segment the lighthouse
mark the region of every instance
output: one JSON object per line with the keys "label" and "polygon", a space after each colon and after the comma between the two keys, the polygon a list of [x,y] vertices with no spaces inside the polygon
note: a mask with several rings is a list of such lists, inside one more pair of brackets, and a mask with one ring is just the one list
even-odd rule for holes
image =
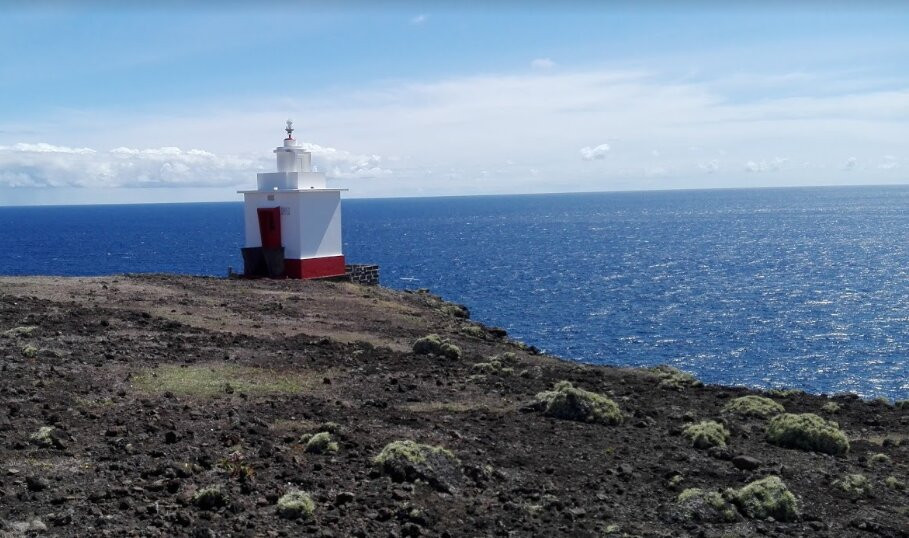
{"label": "lighthouse", "polygon": [[348,189],[327,189],[325,175],[312,169],[311,152],[305,150],[293,136],[293,121],[287,120],[285,130],[287,134],[281,146],[275,148],[277,172],[257,173],[257,189],[239,191],[244,197],[245,245],[243,251],[245,276],[265,276],[304,279],[345,276],[345,260],[342,249],[340,193]]}

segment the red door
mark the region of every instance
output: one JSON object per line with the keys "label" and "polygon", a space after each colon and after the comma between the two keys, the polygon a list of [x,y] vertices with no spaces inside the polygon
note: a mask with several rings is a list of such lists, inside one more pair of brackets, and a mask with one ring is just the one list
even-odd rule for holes
{"label": "red door", "polygon": [[257,211],[259,224],[260,236],[263,248],[281,248],[281,242],[280,207],[273,208],[258,208]]}

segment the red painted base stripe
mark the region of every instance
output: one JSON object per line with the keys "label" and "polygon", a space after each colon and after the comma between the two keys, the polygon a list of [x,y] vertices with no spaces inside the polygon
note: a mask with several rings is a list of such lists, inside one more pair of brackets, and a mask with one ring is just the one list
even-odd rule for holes
{"label": "red painted base stripe", "polygon": [[284,262],[285,275],[289,278],[306,279],[342,276],[345,274],[345,259],[343,255],[340,256],[302,259],[285,259]]}

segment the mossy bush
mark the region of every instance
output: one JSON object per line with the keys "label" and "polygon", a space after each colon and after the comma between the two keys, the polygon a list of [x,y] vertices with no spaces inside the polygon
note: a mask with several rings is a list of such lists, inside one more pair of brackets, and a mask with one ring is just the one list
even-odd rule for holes
{"label": "mossy bush", "polygon": [[331,435],[328,431],[323,431],[312,435],[304,435],[300,440],[305,442],[305,446],[304,451],[308,453],[321,454],[334,453],[338,451],[339,447],[338,443],[333,440]]}
{"label": "mossy bush", "polygon": [[373,459],[373,463],[384,473],[391,477],[395,481],[413,481],[419,479],[424,481],[436,489],[443,491],[449,491],[460,482],[460,461],[451,451],[442,447],[419,443],[411,440],[401,440],[388,443],[377,456]]}
{"label": "mossy bush", "polygon": [[460,333],[476,338],[481,339],[485,339],[486,335],[486,331],[481,327],[477,325],[471,325],[463,325],[460,329]]}
{"label": "mossy bush", "polygon": [[798,504],[795,495],[791,493],[783,481],[778,476],[768,476],[768,477],[752,482],[739,489],[728,493],[732,501],[746,517],[757,519],[764,519],[771,517],[779,521],[793,521],[799,518]]}
{"label": "mossy bush", "polygon": [[28,358],[33,358],[37,357],[39,352],[39,348],[33,345],[29,344],[21,348],[22,355]]}
{"label": "mossy bush", "polygon": [[784,413],[773,418],[768,424],[766,438],[768,442],[782,447],[821,452],[836,455],[848,453],[850,447],[847,437],[839,428],[836,422],[826,420],[815,414],[810,413],[796,414]]}
{"label": "mossy bush", "polygon": [[730,438],[730,434],[726,428],[721,424],[717,422],[708,420],[687,426],[682,432],[683,436],[690,440],[695,448],[704,449],[718,446],[724,448]]}
{"label": "mossy bush", "polygon": [[891,459],[888,455],[881,453],[876,453],[869,457],[869,462],[873,464],[891,464]]}
{"label": "mossy bush", "polygon": [[838,479],[833,482],[833,486],[851,498],[856,499],[868,496],[871,491],[871,484],[865,475],[857,473],[855,474],[847,474]]}
{"label": "mossy bush", "polygon": [[280,516],[289,519],[297,519],[299,518],[307,520],[312,519],[314,514],[315,506],[314,502],[307,492],[299,490],[290,490],[279,498],[277,502],[277,511]]}
{"label": "mossy bush", "polygon": [[506,365],[514,361],[515,356],[514,353],[507,352],[500,355],[493,356],[488,362],[483,362],[475,363],[472,367],[473,371],[483,374],[510,374],[514,372],[514,367]]}
{"label": "mossy bush", "polygon": [[785,408],[777,402],[769,398],[755,395],[746,395],[732,400],[723,407],[723,412],[749,417],[768,418],[785,412]]}
{"label": "mossy bush", "polygon": [[676,499],[676,505],[679,510],[680,520],[690,520],[708,523],[725,523],[739,521],[741,517],[732,503],[720,493],[712,491],[706,491],[699,488],[690,488],[681,492]]}
{"label": "mossy bush", "polygon": [[690,387],[698,387],[704,384],[691,374],[687,373],[668,365],[660,365],[646,369],[658,379],[660,387],[675,390],[680,390]]}
{"label": "mossy bush", "polygon": [[884,481],[885,486],[891,489],[897,490],[901,491],[906,489],[906,483],[898,479],[894,476],[888,476]]}
{"label": "mossy bush", "polygon": [[577,388],[567,381],[561,381],[555,385],[554,390],[537,393],[533,406],[539,410],[545,415],[555,418],[584,422],[611,425],[617,425],[622,423],[624,419],[623,413],[616,403],[604,395]]}
{"label": "mossy bush", "polygon": [[42,426],[28,438],[32,443],[44,448],[49,448],[57,444],[56,437],[56,432],[53,426]]}
{"label": "mossy bush", "polygon": [[461,354],[461,350],[456,346],[446,339],[441,338],[438,334],[430,334],[415,341],[413,345],[413,350],[415,354],[422,355],[431,354],[445,357],[455,360],[460,358]]}
{"label": "mossy bush", "polygon": [[209,486],[200,489],[192,496],[192,503],[199,508],[203,510],[214,510],[227,504],[228,500],[226,493],[222,490],[220,486]]}
{"label": "mossy bush", "polygon": [[838,413],[841,409],[841,405],[836,402],[831,401],[825,403],[821,408],[824,412],[832,414]]}
{"label": "mossy bush", "polygon": [[6,337],[29,337],[38,328],[35,326],[18,326],[7,330],[0,334]]}
{"label": "mossy bush", "polygon": [[461,319],[466,319],[470,317],[469,310],[465,306],[452,303],[445,303],[440,309],[440,311],[449,316]]}

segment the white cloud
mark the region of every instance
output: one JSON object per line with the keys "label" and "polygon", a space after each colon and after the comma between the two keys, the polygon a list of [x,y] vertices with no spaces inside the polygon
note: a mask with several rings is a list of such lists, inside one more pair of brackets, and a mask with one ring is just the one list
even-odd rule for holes
{"label": "white cloud", "polygon": [[757,161],[749,161],[745,163],[744,168],[747,172],[757,173],[764,172],[774,172],[780,170],[788,160],[788,159],[777,157],[772,158],[774,159]]}
{"label": "white cloud", "polygon": [[594,147],[586,146],[581,148],[580,152],[582,159],[589,161],[592,160],[599,160],[604,159],[611,148],[608,144],[604,143]]}
{"label": "white cloud", "polygon": [[891,170],[897,168],[899,165],[895,156],[889,155],[885,155],[877,167],[882,170]]}
{"label": "white cloud", "polygon": [[[79,187],[102,188],[135,187],[206,187],[237,186],[254,183],[256,171],[275,169],[273,160],[255,156],[219,155],[199,149],[183,150],[177,147],[143,148],[118,147],[108,151],[101,151],[89,148],[74,148],[43,143],[32,144],[19,143],[8,146],[0,146],[0,186],[13,187]],[[380,166],[382,159],[377,155],[358,155],[345,151],[313,144],[304,144],[313,154],[313,161],[331,178],[367,178],[387,176],[390,172]]]}
{"label": "white cloud", "polygon": [[849,157],[843,166],[843,169],[849,171],[854,170],[857,164],[857,160],[856,157]]}
{"label": "white cloud", "polygon": [[418,14],[410,19],[410,23],[414,25],[421,25],[425,23],[428,19],[430,17],[426,14]]}
{"label": "white cloud", "polygon": [[551,69],[556,66],[555,62],[549,58],[538,58],[531,61],[531,67],[535,69],[546,70]]}
{"label": "white cloud", "polygon": [[706,162],[698,163],[698,168],[706,173],[711,174],[717,172],[720,168],[720,164],[718,160],[714,159]]}

